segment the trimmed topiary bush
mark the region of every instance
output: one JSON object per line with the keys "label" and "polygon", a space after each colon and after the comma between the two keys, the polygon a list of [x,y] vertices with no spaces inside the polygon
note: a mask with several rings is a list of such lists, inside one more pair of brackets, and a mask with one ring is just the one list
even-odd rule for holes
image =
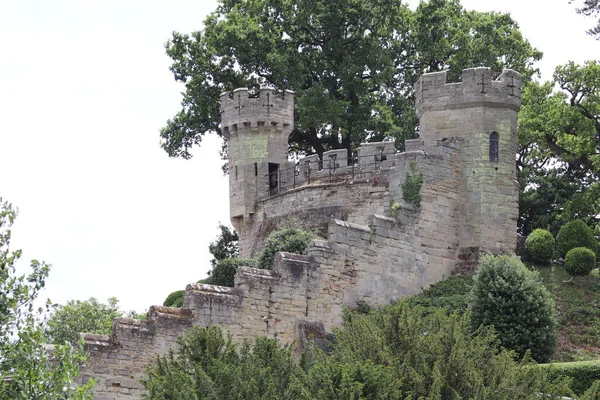
{"label": "trimmed topiary bush", "polygon": [[567,273],[572,276],[584,276],[590,274],[596,264],[596,256],[594,252],[588,248],[584,247],[577,247],[568,251],[565,258],[565,263],[564,263]]}
{"label": "trimmed topiary bush", "polygon": [[502,346],[516,351],[522,358],[527,350],[531,350],[531,355],[537,362],[549,362],[553,354],[557,338],[557,326],[555,304],[546,288],[541,284],[538,273],[527,269],[523,263],[516,257],[486,255],[480,259],[479,267],[474,277],[474,284],[471,294],[471,302],[472,314],[471,320],[472,328],[476,329],[482,326],[493,326],[497,333]]}
{"label": "trimmed topiary bush", "polygon": [[559,256],[564,258],[568,252],[570,250],[577,247],[585,247],[593,251],[598,257],[599,246],[597,241],[594,236],[592,229],[580,220],[573,220],[562,226],[556,238],[556,246]]}
{"label": "trimmed topiary bush", "polygon": [[317,237],[315,234],[309,231],[305,231],[295,227],[289,227],[275,231],[267,238],[263,250],[258,259],[258,267],[264,269],[271,269],[276,252],[287,252],[299,254],[305,254],[305,253],[313,239]]}
{"label": "trimmed topiary bush", "polygon": [[238,268],[243,266],[256,267],[257,263],[256,259],[232,257],[232,258],[223,259],[217,262],[210,273],[209,277],[205,282],[205,283],[214,285],[232,287],[234,286],[234,277]]}
{"label": "trimmed topiary bush", "polygon": [[169,294],[163,303],[163,306],[180,308],[183,306],[184,294],[185,290],[179,290]]}
{"label": "trimmed topiary bush", "polygon": [[526,238],[525,247],[527,251],[527,254],[531,261],[537,264],[549,264],[552,259],[555,244],[555,240],[552,234],[548,230],[542,229],[536,229]]}

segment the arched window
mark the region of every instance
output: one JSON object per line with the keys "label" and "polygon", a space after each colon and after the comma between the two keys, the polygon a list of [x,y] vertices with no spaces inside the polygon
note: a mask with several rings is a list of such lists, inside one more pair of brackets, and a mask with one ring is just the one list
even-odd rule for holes
{"label": "arched window", "polygon": [[489,161],[491,162],[495,162],[497,163],[499,159],[499,137],[498,133],[494,131],[490,134],[489,139]]}

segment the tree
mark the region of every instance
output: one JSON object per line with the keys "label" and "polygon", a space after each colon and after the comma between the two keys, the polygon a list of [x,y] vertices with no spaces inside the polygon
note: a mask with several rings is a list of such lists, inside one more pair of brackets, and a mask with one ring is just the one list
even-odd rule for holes
{"label": "tree", "polygon": [[291,347],[279,345],[276,340],[258,337],[252,345],[247,342],[239,346],[232,343],[231,335],[224,336],[218,327],[196,327],[184,337],[178,339],[178,350],[158,359],[149,369],[148,379],[142,383],[148,391],[148,400],[187,399],[287,399],[310,400],[363,399],[368,400],[391,399],[470,399],[485,400],[557,398],[571,393],[564,381],[549,380],[548,369],[532,368],[530,363],[514,361],[514,353],[498,347],[498,341],[490,328],[471,332],[468,315],[450,315],[439,309],[426,314],[423,308],[410,306],[407,302],[400,302],[367,314],[356,315],[347,322],[343,328],[334,330],[335,337],[329,342],[329,352],[323,352],[313,344],[307,344],[300,361],[296,364]]}
{"label": "tree", "polygon": [[[553,81],[544,83],[530,82],[525,86],[522,97],[523,105],[519,114],[519,130],[518,134],[519,154],[518,160],[521,189],[521,209],[520,228],[527,233],[523,227],[540,228],[551,226],[550,230],[555,234],[561,225],[572,219],[581,219],[590,225],[597,225],[600,212],[600,107],[600,61],[590,61],[581,66],[571,63],[556,68]],[[555,85],[560,90],[554,91]]]}
{"label": "tree", "polygon": [[236,257],[239,255],[239,240],[237,232],[233,229],[219,223],[218,228],[220,232],[215,241],[209,244],[209,251],[213,257],[210,261],[213,270],[217,264],[222,260],[229,258]]}
{"label": "tree", "polygon": [[79,367],[85,360],[82,347],[74,348],[70,345],[55,346],[51,351],[45,346],[45,338],[40,323],[42,309],[35,309],[34,304],[39,292],[43,288],[51,266],[35,260],[31,261],[31,273],[27,276],[15,276],[15,264],[23,254],[21,250],[11,251],[9,247],[11,235],[11,227],[16,217],[16,212],[11,205],[0,198],[0,399],[28,400],[37,399],[42,400],[91,399],[93,380],[81,387],[75,387],[75,379],[78,375]]}
{"label": "tree", "polygon": [[80,333],[85,333],[110,334],[112,323],[115,318],[122,317],[123,313],[119,309],[118,305],[119,301],[114,297],[109,298],[107,304],[101,303],[93,297],[86,301],[72,300],[68,301],[66,305],[58,305],[51,314],[46,324],[46,334],[49,340],[55,344],[73,343],[77,341]]}
{"label": "tree", "polygon": [[403,141],[417,136],[413,86],[422,73],[449,69],[449,79],[458,79],[463,68],[477,66],[490,66],[496,75],[505,67],[514,68],[529,77],[533,74],[532,63],[542,57],[522,36],[517,25],[508,14],[465,11],[456,0],[431,0],[412,11],[400,2],[381,0],[275,0],[221,0],[216,11],[206,18],[203,29],[190,35],[175,33],[166,46],[167,54],[174,60],[171,67],[175,80],[185,85],[181,109],[161,131],[161,146],[172,157],[191,158],[190,149],[201,142],[203,135],[209,132],[221,133],[219,127],[219,96],[221,92],[239,87],[270,85],[279,90],[290,89],[296,92],[295,128],[289,138],[291,150],[320,154],[329,149],[342,148],[352,151],[362,142],[395,138],[399,148],[403,148]]}
{"label": "tree", "polygon": [[258,258],[258,267],[264,269],[272,269],[275,256],[278,252],[287,252],[299,254],[304,254],[307,250],[311,243],[317,237],[312,231],[306,231],[294,226],[288,226],[272,232],[266,240],[264,247]]}
{"label": "tree", "polygon": [[477,329],[481,326],[492,327],[497,331],[500,342],[503,346],[516,352],[522,358],[529,349],[533,358],[539,362],[547,362],[551,360],[557,340],[557,326],[555,304],[547,290],[541,283],[537,272],[528,270],[518,258],[504,255],[498,256],[488,255],[480,258],[479,267],[474,278],[474,284],[471,295],[471,305],[472,313],[471,322],[473,329]]}
{"label": "tree", "polygon": [[[596,17],[600,17],[600,4],[600,0],[583,0],[583,6],[577,9],[577,12],[586,16]],[[596,40],[600,40],[600,18],[599,18],[595,26],[589,29],[587,33],[592,36],[596,36]],[[569,2],[571,3],[574,1],[572,0]]]}

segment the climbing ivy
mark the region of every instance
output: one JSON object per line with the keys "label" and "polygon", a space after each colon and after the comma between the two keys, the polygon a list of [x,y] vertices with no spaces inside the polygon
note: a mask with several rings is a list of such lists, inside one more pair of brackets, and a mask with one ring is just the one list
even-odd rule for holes
{"label": "climbing ivy", "polygon": [[407,172],[406,178],[405,182],[401,185],[402,193],[403,198],[406,203],[414,205],[416,207],[420,207],[421,197],[421,188],[423,184],[423,173],[418,171],[417,167],[415,162],[410,162],[410,172]]}

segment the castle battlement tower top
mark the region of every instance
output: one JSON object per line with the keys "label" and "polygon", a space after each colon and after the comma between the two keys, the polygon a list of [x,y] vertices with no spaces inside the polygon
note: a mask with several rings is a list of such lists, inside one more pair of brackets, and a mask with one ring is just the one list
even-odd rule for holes
{"label": "castle battlement tower top", "polygon": [[220,97],[221,103],[221,125],[224,136],[228,139],[231,132],[241,131],[245,129],[256,130],[261,125],[271,129],[288,131],[288,135],[293,128],[294,112],[294,92],[289,90],[277,93],[274,88],[268,87],[261,87],[257,97],[250,97],[249,92],[247,88],[240,88],[236,89],[232,92],[223,92]]}
{"label": "castle battlement tower top", "polygon": [[505,69],[497,80],[492,80],[491,69],[486,67],[464,69],[462,73],[462,81],[457,83],[446,83],[446,71],[425,74],[420,78],[415,87],[416,102],[415,109],[419,119],[426,112],[446,109],[469,108],[481,106],[487,107],[508,108],[518,111],[521,104],[521,75],[513,70]]}

